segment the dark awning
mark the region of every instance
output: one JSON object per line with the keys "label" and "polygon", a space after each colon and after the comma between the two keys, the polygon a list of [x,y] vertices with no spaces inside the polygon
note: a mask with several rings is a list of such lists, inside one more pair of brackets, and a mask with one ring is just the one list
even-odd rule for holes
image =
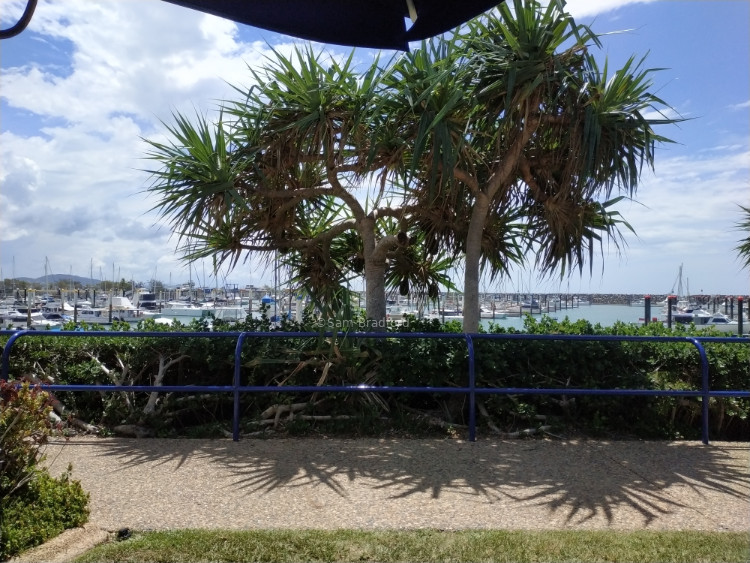
{"label": "dark awning", "polygon": [[[165,1],[250,25],[318,42],[362,47],[407,50],[409,42],[422,40],[452,29],[497,5],[499,0],[221,0],[163,0]],[[415,16],[414,24],[407,30],[406,19]]]}
{"label": "dark awning", "polygon": [[[497,5],[501,0],[163,0],[168,2],[252,26],[266,29],[318,42],[372,48],[407,50],[409,42],[419,41],[450,30]],[[27,0],[27,6],[20,20],[10,28],[0,30],[0,40],[16,36],[26,28],[34,12],[38,0]],[[407,29],[406,18],[415,22]]]}

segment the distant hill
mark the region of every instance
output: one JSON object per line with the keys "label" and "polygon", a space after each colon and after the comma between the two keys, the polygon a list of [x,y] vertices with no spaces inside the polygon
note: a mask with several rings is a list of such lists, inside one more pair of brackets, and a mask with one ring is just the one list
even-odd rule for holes
{"label": "distant hill", "polygon": [[19,281],[23,281],[32,284],[48,284],[51,286],[66,285],[72,283],[78,283],[82,286],[96,285],[102,282],[99,280],[73,275],[67,274],[48,274],[48,275],[35,278],[22,277],[16,278]]}

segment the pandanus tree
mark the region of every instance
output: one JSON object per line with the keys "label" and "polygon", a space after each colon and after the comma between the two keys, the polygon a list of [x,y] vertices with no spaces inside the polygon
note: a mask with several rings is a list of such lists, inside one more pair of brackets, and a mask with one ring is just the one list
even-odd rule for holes
{"label": "pandanus tree", "polygon": [[750,207],[740,206],[739,205],[742,218],[736,225],[737,229],[746,236],[740,240],[738,245],[735,249],[738,253],[739,258],[744,268],[750,268]]}
{"label": "pandanus tree", "polygon": [[[262,70],[251,70],[255,85],[242,93],[242,99],[222,104],[222,119],[213,126],[200,117],[195,124],[179,114],[169,127],[170,142],[150,141],[149,157],[158,162],[149,191],[158,197],[156,208],[169,221],[180,239],[184,258],[191,260],[210,256],[234,266],[252,250],[269,256],[278,252],[295,268],[297,280],[321,301],[332,300],[352,272],[364,275],[367,319],[382,320],[386,315],[386,277],[390,262],[420,239],[410,234],[404,218],[410,212],[392,192],[391,185],[399,176],[407,143],[385,122],[380,109],[380,71],[377,60],[362,74],[355,73],[352,54],[345,60],[325,59],[309,50],[296,50],[291,58],[278,53]],[[435,267],[443,264],[438,260],[431,260],[432,275],[425,278],[425,288],[442,279]]]}
{"label": "pandanus tree", "polygon": [[599,67],[589,48],[601,45],[598,37],[586,26],[577,25],[560,2],[551,1],[547,7],[525,0],[498,5],[496,14],[476,19],[449,40],[403,55],[385,79],[393,91],[400,84],[388,112],[412,140],[409,201],[416,212],[410,217],[425,230],[427,238],[449,245],[464,256],[464,331],[477,332],[479,323],[479,279],[483,268],[491,275],[502,274],[511,264],[524,260],[524,254],[534,253],[536,266],[547,274],[557,271],[562,275],[593,260],[592,252],[606,240],[622,244],[622,228],[629,228],[614,207],[620,199],[635,195],[643,166],[653,167],[655,144],[670,141],[654,132],[654,127],[677,121],[664,115],[669,106],[651,92],[653,71],[632,59],[614,73]]}
{"label": "pandanus tree", "polygon": [[609,240],[618,249],[629,226],[615,209],[618,201],[635,195],[643,166],[653,167],[656,144],[670,141],[653,129],[677,121],[664,115],[669,106],[651,92],[653,70],[632,59],[612,74],[606,64],[600,69],[590,49],[601,45],[598,36],[565,13],[563,3],[554,0],[545,8],[530,0],[517,0],[473,21],[447,39],[434,40],[380,68],[377,61],[358,75],[351,58],[325,61],[308,49],[289,58],[279,54],[265,68],[252,72],[255,84],[237,101],[222,105],[227,122],[211,126],[202,118],[194,125],[178,114],[170,143],[151,142],[151,157],[159,162],[150,191],[159,197],[157,207],[183,242],[186,259],[215,256],[234,264],[249,251],[286,253],[315,292],[344,281],[352,270],[363,269],[368,319],[384,319],[386,282],[411,291],[421,284],[434,294],[434,283],[445,280],[444,269],[460,256],[464,261],[464,331],[478,331],[480,273],[498,277],[533,253],[536,267],[546,274],[593,267],[593,252]]}
{"label": "pandanus tree", "polygon": [[[336,237],[325,245],[321,243],[290,251],[284,251],[281,261],[292,273],[291,284],[307,288],[317,309],[335,315],[346,308],[353,298],[350,286],[357,283],[365,268],[362,237],[354,230],[349,230]],[[402,229],[402,222],[387,216],[376,223],[375,240],[381,240],[394,235],[399,242],[386,253],[387,265],[384,282],[387,294],[398,293],[402,296],[409,296],[415,304],[422,305],[428,300],[437,301],[440,287],[457,290],[448,272],[455,266],[454,261],[442,251],[435,254],[428,252],[418,232],[408,237]],[[303,213],[299,222],[300,238],[312,240],[329,228],[335,218],[346,214],[345,206],[331,199],[329,208],[323,213]]]}

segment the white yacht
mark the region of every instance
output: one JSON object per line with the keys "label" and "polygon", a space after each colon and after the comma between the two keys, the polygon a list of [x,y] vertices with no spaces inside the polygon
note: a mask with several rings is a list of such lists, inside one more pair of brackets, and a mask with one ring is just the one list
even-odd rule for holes
{"label": "white yacht", "polygon": [[43,330],[58,330],[62,327],[62,322],[55,320],[45,318],[39,309],[30,311],[27,309],[23,311],[14,310],[5,312],[1,318],[2,329],[20,329]]}
{"label": "white yacht", "polygon": [[136,322],[146,318],[158,316],[158,311],[147,309],[138,308],[126,297],[120,297],[114,296],[112,299],[112,319],[115,320],[130,322]]}
{"label": "white yacht", "polygon": [[77,322],[85,322],[89,324],[105,324],[110,322],[109,313],[109,309],[104,307],[91,307],[87,308],[81,308],[77,310],[76,317]]}
{"label": "white yacht", "polygon": [[712,313],[704,309],[697,307],[699,308],[690,308],[683,310],[678,310],[677,312],[673,312],[672,317],[673,321],[678,323],[687,324],[693,323],[697,326],[703,325],[709,322],[712,317]]}
{"label": "white yacht", "polygon": [[738,321],[730,319],[727,315],[717,312],[710,316],[705,322],[700,325],[700,328],[708,328],[710,327],[721,332],[737,334],[739,330]]}
{"label": "white yacht", "polygon": [[480,318],[485,319],[503,319],[507,317],[507,311],[495,308],[494,303],[493,305],[480,307]]}
{"label": "white yacht", "polygon": [[205,308],[204,310],[208,314],[213,316],[217,320],[221,320],[229,322],[235,322],[244,321],[247,317],[249,313],[245,308],[240,307],[224,306],[225,307]]}
{"label": "white yacht", "polygon": [[168,319],[189,317],[199,319],[207,316],[210,310],[198,304],[182,301],[170,301],[160,310],[160,317]]}

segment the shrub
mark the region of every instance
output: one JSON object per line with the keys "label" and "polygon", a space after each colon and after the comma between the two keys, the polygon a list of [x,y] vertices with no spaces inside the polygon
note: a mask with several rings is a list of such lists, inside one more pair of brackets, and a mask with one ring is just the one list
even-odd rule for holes
{"label": "shrub", "polygon": [[46,441],[50,430],[48,416],[50,410],[48,395],[37,388],[31,388],[27,382],[20,386],[0,380],[0,502],[20,489],[33,478],[37,470],[37,465],[41,460],[40,448]]}
{"label": "shrub", "polygon": [[38,471],[33,479],[22,489],[12,496],[3,500],[2,517],[0,524],[0,561],[22,551],[38,545],[58,535],[66,529],[81,526],[88,520],[89,511],[88,506],[89,495],[83,491],[79,482],[70,480],[70,468],[59,478],[54,478],[45,471]]}
{"label": "shrub", "polygon": [[58,479],[53,478],[40,464],[44,459],[40,451],[51,430],[48,416],[50,408],[48,394],[26,383],[20,386],[0,380],[0,560],[41,543],[70,527],[79,526],[88,519],[88,497],[83,491],[78,482],[70,480],[70,470]]}

